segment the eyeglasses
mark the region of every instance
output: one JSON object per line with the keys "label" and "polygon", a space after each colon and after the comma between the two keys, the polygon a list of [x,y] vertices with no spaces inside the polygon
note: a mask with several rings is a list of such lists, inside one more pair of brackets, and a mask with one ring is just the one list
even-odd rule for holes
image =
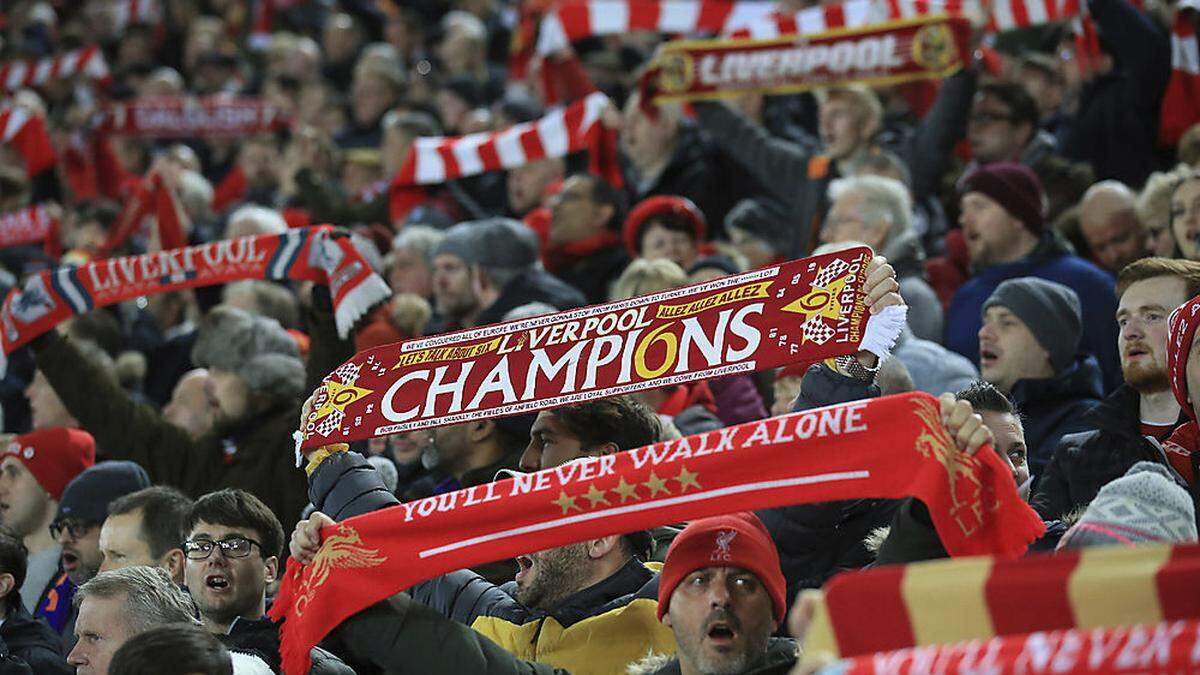
{"label": "eyeglasses", "polygon": [[193,560],[205,560],[209,558],[214,550],[219,547],[226,558],[242,558],[249,555],[253,546],[258,546],[261,552],[262,546],[259,542],[243,537],[231,537],[217,541],[203,539],[185,541],[184,546],[184,551],[187,558]]}
{"label": "eyeglasses", "polygon": [[73,539],[81,539],[87,535],[97,524],[93,523],[87,523],[76,520],[63,520],[52,523],[49,527],[50,533],[54,539],[59,539],[64,532],[68,532]]}

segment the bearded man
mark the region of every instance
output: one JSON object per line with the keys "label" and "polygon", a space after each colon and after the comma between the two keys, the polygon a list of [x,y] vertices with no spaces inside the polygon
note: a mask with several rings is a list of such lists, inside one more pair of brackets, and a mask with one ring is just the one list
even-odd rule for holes
{"label": "bearded man", "polygon": [[1138,461],[1168,462],[1163,450],[1155,441],[1165,441],[1183,420],[1180,406],[1173,395],[1167,368],[1168,318],[1172,311],[1200,292],[1200,262],[1154,257],[1137,260],[1122,269],[1116,282],[1119,301],[1116,319],[1119,326],[1118,347],[1124,384],[1083,416],[1094,430],[1064,436],[1039,481],[1032,505],[1044,520],[1053,520],[1090,502],[1102,486],[1124,475]]}

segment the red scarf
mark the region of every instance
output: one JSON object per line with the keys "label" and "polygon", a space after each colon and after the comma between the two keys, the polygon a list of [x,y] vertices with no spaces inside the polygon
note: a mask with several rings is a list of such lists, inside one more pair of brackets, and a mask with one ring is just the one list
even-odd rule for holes
{"label": "red scarf", "polygon": [[1186,130],[1200,121],[1200,43],[1197,39],[1195,24],[1200,2],[1192,0],[1186,2],[1180,2],[1176,8],[1171,31],[1172,69],[1170,79],[1162,101],[1159,141],[1163,146],[1174,146]]}
{"label": "red scarf", "polygon": [[849,499],[917,497],[928,505],[937,531],[950,554],[1017,556],[1045,529],[1040,519],[1018,496],[1010,473],[994,452],[984,451],[969,457],[958,452],[942,424],[938,401],[923,392],[854,402],[737,426],[606,456],[588,458],[534,473],[408,503],[351,519],[327,528],[315,560],[305,567],[290,562],[270,616],[286,620],[281,628],[283,667],[288,674],[307,673],[309,650],[347,617],[414,584],[457,569],[584,540],[737,511]]}
{"label": "red scarf", "polygon": [[797,361],[814,361],[866,349],[882,356],[890,349],[905,319],[899,306],[869,317],[862,292],[871,250],[859,247],[637,298],[374,348],[360,353],[329,375],[316,393],[313,411],[304,425],[302,447],[309,448],[483,418],[508,415],[641,390],[667,387],[691,381],[774,367]]}
{"label": "red scarf", "polygon": [[1178,427],[1164,446],[1170,463],[1190,484],[1194,484],[1197,477],[1193,475],[1190,454],[1200,450],[1200,433],[1188,388],[1186,370],[1195,333],[1200,325],[1200,296],[1196,296],[1173,311],[1168,322],[1167,363],[1169,377],[1173,393],[1183,412],[1190,420]]}
{"label": "red scarf", "polygon": [[[641,79],[642,97],[645,102],[695,101],[754,93],[781,94],[849,84],[889,84],[949,76],[960,69],[972,59],[968,45],[971,29],[967,19],[943,16],[875,24],[865,27],[810,34],[799,44],[793,36],[756,40],[725,39],[667,42]],[[830,54],[847,54],[849,58],[831,58]]]}
{"label": "red scarf", "polygon": [[106,257],[125,244],[128,240],[140,227],[144,218],[151,215],[155,216],[160,239],[161,248],[165,250],[184,247],[187,243],[186,236],[183,230],[180,205],[173,191],[167,187],[160,175],[152,172],[135,187],[98,253],[99,257]]}
{"label": "red scarf", "polygon": [[323,226],[291,230],[281,235],[260,235],[127,257],[95,261],[79,267],[64,266],[29,277],[21,288],[11,289],[0,310],[0,337],[5,355],[75,315],[142,296],[245,279],[262,279],[308,281],[329,285],[333,299],[338,334],[346,337],[355,322],[376,304],[392,295],[384,280],[375,274],[346,237],[334,237],[332,226]]}
{"label": "red scarf", "polygon": [[28,244],[43,241],[51,231],[57,231],[58,225],[50,214],[46,204],[40,204],[16,211],[0,215],[0,248]]}
{"label": "red scarf", "polygon": [[[941,560],[881,567],[836,576],[819,592],[810,592],[819,599],[803,649],[805,655],[871,659],[871,653],[1036,633],[1200,618],[1200,545],[1168,546],[1148,545],[1134,548],[1116,547],[1030,556],[1014,560]],[[936,672],[960,672],[954,668],[932,669]],[[1008,672],[980,668],[974,672]],[[1030,670],[1024,672],[1077,672]],[[943,647],[946,657],[955,652]],[[884,672],[907,672],[899,669]]]}
{"label": "red scarf", "polygon": [[69,80],[79,75],[84,75],[103,84],[112,78],[100,47],[90,46],[55,56],[38,59],[11,61],[0,65],[0,90],[14,91],[28,87],[41,87],[49,83]]}
{"label": "red scarf", "polygon": [[434,185],[491,171],[511,169],[544,159],[565,157],[569,154],[585,150],[589,151],[589,170],[618,188],[623,184],[616,157],[616,131],[605,127],[599,120],[601,111],[610,101],[598,91],[566,107],[552,111],[540,119],[516,125],[503,131],[450,137],[423,137],[416,140],[404,164],[392,179],[390,216],[393,222],[400,220],[428,196],[422,186]]}
{"label": "red scarf", "polygon": [[128,103],[109,103],[98,117],[97,126],[101,133],[152,138],[241,137],[274,131],[288,127],[289,122],[285,112],[261,98],[218,95],[198,98],[173,96],[140,98]]}
{"label": "red scarf", "polygon": [[56,159],[55,152],[42,117],[31,113],[22,107],[0,110],[0,142],[9,145],[24,159],[26,175],[32,177],[54,166]]}
{"label": "red scarf", "polygon": [[988,673],[992,675],[1024,675],[1028,673],[1095,673],[1099,674],[1194,673],[1200,668],[1200,620],[1190,620],[1087,630],[1079,629],[1036,633],[881,653],[845,660],[833,667],[841,675],[911,675],[930,672],[935,666],[938,673]]}

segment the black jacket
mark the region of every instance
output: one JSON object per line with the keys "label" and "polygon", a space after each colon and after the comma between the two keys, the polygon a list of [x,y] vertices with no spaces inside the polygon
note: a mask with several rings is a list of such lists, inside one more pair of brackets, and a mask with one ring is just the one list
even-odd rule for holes
{"label": "black jacket", "polygon": [[428,673],[468,673],[480,675],[569,675],[568,671],[541,664],[520,660],[491,640],[474,630],[414,601],[402,592],[351,617],[338,626],[333,635],[344,647],[346,656],[356,663],[370,664],[392,675],[424,675]]}
{"label": "black jacket", "polygon": [[[560,311],[586,305],[586,300],[581,292],[542,269],[532,267],[506,283],[495,301],[489,306],[483,309],[474,322],[474,326],[483,326],[501,322],[503,318],[509,311],[527,304],[538,302],[545,303]],[[430,335],[465,328],[454,324],[441,317],[434,316],[424,332]]]}
{"label": "black jacket", "polygon": [[1166,464],[1162,450],[1140,433],[1139,393],[1130,386],[1123,385],[1112,394],[1082,416],[1081,421],[1092,430],[1063,436],[1052,458],[1043,471],[1031,504],[1044,520],[1058,519],[1079,507],[1088,505],[1105,484],[1122,476],[1138,461],[1148,461]]}
{"label": "black jacket", "polygon": [[1103,396],[1103,377],[1094,357],[1078,357],[1075,363],[1054,378],[1017,381],[1009,397],[1023,418],[1030,473],[1039,480],[1063,436],[1091,429],[1083,414],[1098,405]]}
{"label": "black jacket", "polygon": [[[787,585],[789,604],[803,588],[819,588],[831,577],[840,571],[864,567],[873,560],[863,543],[870,532],[889,523],[898,502],[892,500],[863,499],[791,506],[757,512],[776,544]],[[837,374],[822,364],[810,367],[805,375],[800,393],[792,408],[793,412],[879,396],[878,386]]]}
{"label": "black jacket", "polygon": [[[258,620],[235,620],[228,634],[216,636],[229,650],[252,654],[261,658],[276,672],[281,672],[280,641],[277,625],[268,618],[264,617]],[[311,652],[312,664],[309,671],[310,675],[355,675],[355,672],[335,656],[320,648],[314,648]]]}
{"label": "black jacket", "polygon": [[[33,618],[22,606],[18,607],[6,617],[0,629],[0,639],[7,648],[7,653],[28,664],[37,675],[70,675],[75,669],[67,663],[62,652],[62,643],[60,637],[45,623]],[[0,658],[0,674],[7,673],[9,664]]]}
{"label": "black jacket", "polygon": [[[718,147],[761,183],[766,192],[786,205],[794,227],[792,240],[779,245],[792,259],[808,255],[813,233],[824,217],[828,204],[826,192],[831,180],[838,177],[836,170],[809,147],[771,136],[769,132],[723,104],[712,102],[694,102],[693,106],[700,126],[711,136]],[[914,133],[905,136],[898,147],[893,148],[907,163],[912,174],[913,194],[918,201],[936,190],[942,175],[948,167],[954,144],[963,136],[977,77],[973,68],[969,68],[945,80],[933,107]]]}

